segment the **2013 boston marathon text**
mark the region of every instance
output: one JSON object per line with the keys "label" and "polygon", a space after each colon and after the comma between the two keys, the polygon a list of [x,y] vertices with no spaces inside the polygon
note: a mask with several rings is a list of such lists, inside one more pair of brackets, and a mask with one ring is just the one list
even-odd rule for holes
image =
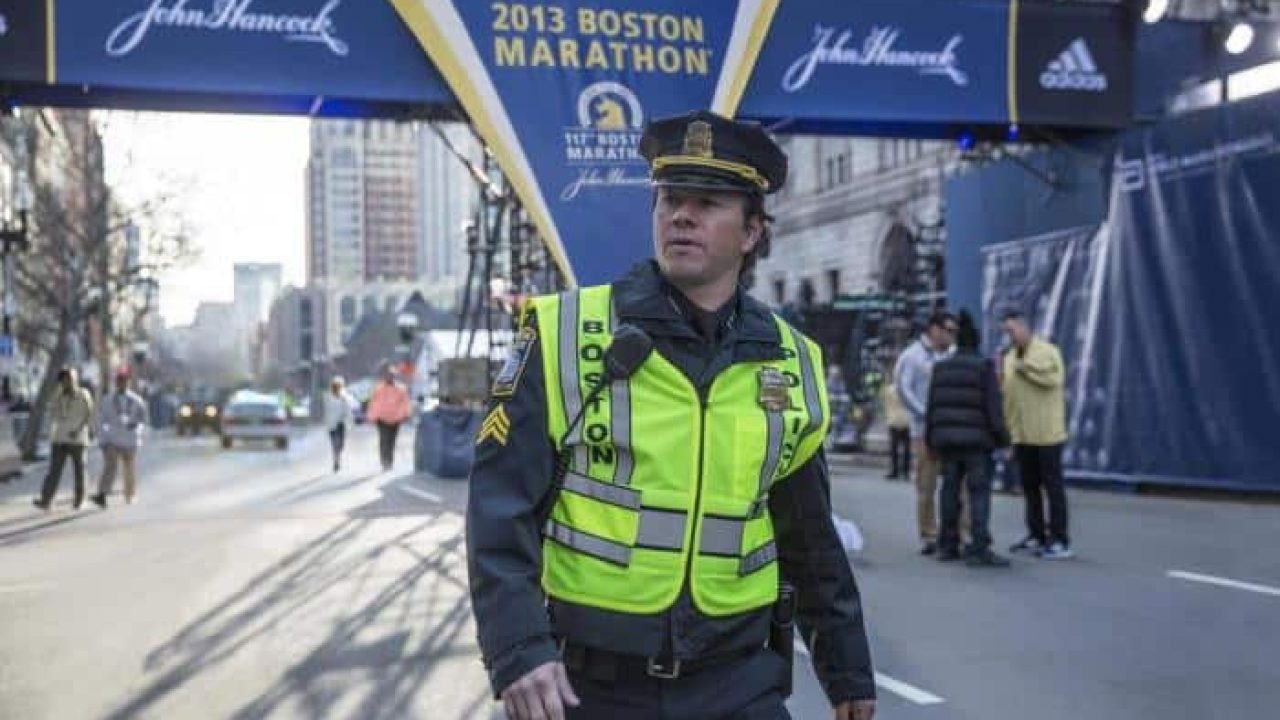
{"label": "2013 boston marathon text", "polygon": [[712,50],[707,47],[703,18],[691,15],[628,11],[582,7],[571,12],[560,5],[495,2],[491,4],[494,39],[494,62],[497,67],[566,68],[670,74],[709,75]]}

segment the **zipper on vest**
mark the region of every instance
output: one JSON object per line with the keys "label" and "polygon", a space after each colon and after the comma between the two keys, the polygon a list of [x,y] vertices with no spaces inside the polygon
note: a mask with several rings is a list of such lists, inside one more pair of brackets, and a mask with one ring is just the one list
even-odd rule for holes
{"label": "zipper on vest", "polygon": [[698,452],[697,470],[694,501],[689,518],[693,530],[690,534],[690,546],[685,567],[684,585],[688,590],[692,599],[693,590],[692,585],[692,566],[701,544],[699,519],[701,497],[703,485],[705,450],[706,416],[710,387],[705,390],[694,388],[699,401]]}

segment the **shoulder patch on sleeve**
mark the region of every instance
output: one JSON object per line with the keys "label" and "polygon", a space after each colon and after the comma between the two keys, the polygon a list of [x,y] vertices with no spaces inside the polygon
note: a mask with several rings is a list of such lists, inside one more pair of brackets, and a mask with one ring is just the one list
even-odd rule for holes
{"label": "shoulder patch on sleeve", "polygon": [[536,330],[531,326],[526,326],[520,330],[514,340],[510,351],[501,369],[495,378],[491,391],[491,395],[496,398],[508,398],[513,396],[521,378],[529,358],[532,346],[537,337]]}
{"label": "shoulder patch on sleeve", "polygon": [[507,444],[511,427],[510,420],[503,405],[499,402],[483,421],[477,435],[476,446],[487,440],[491,439],[503,447]]}

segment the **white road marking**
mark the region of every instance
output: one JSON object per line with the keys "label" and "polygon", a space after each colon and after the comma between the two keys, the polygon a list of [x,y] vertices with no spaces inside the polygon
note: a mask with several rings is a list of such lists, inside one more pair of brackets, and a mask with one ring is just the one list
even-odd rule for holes
{"label": "white road marking", "polygon": [[443,503],[442,499],[438,496],[430,492],[407,485],[399,485],[399,489],[429,502],[436,503]]}
{"label": "white road marking", "polygon": [[1280,597],[1280,588],[1208,575],[1172,570],[1167,572],[1167,577],[1214,585]]}
{"label": "white road marking", "polygon": [[882,673],[875,672],[875,684],[880,688],[898,695],[909,701],[919,705],[933,705],[945,703],[944,699],[911,685],[888,676]]}
{"label": "white road marking", "polygon": [[[877,687],[900,696],[910,702],[920,705],[934,705],[946,702],[943,698],[879,672],[875,672],[874,676]],[[810,653],[799,637],[795,637],[795,651],[809,657]]]}

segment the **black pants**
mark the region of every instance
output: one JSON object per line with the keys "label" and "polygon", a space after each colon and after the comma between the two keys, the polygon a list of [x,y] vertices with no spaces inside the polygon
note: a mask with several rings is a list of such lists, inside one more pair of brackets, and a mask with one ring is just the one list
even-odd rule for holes
{"label": "black pants", "polygon": [[54,443],[51,448],[51,454],[49,468],[42,487],[41,499],[44,504],[51,503],[57,493],[66,459],[70,458],[73,465],[75,489],[73,505],[78,506],[83,503],[85,492],[85,446],[77,444]]}
{"label": "black pants", "polygon": [[391,424],[380,421],[377,424],[379,437],[380,457],[383,468],[388,469],[393,465],[395,446],[400,424]]}
{"label": "black pants", "polygon": [[911,473],[911,445],[909,428],[890,428],[891,476],[909,478]]}
{"label": "black pants", "polygon": [[[1068,509],[1062,467],[1062,444],[1048,446],[1016,445],[1015,450],[1020,472],[1026,507],[1026,522],[1029,535],[1044,543],[1058,541],[1069,544],[1068,525]],[[1044,512],[1044,498],[1047,494],[1049,509],[1049,527],[1046,535]]]}
{"label": "black pants", "polygon": [[329,434],[333,456],[335,464],[339,461],[345,444],[345,424],[341,423],[329,431]]}
{"label": "black pants", "polygon": [[639,672],[621,672],[613,677],[602,677],[595,667],[568,670],[570,683],[581,701],[580,707],[567,709],[567,720],[791,720],[780,691],[786,663],[771,651],[762,648],[758,653],[674,679],[656,679]]}
{"label": "black pants", "polygon": [[984,552],[990,548],[991,540],[989,525],[991,498],[991,482],[989,453],[978,452],[955,456],[944,455],[941,459],[942,482],[940,505],[941,524],[939,536],[939,547],[948,550],[959,550],[962,497],[967,487],[970,510],[970,552],[975,554]]}

